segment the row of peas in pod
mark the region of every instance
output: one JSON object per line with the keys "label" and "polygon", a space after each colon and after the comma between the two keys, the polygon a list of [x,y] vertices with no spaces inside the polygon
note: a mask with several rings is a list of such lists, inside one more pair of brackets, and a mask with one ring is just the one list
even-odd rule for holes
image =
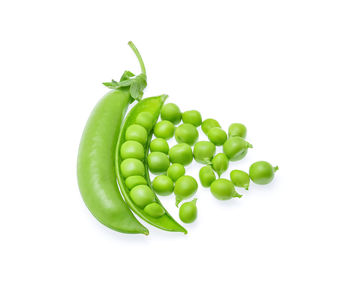
{"label": "row of peas in pod", "polygon": [[[185,166],[189,165],[194,158],[198,163],[205,164],[200,170],[199,177],[202,187],[209,187],[214,197],[220,200],[226,200],[242,196],[235,191],[235,186],[244,188],[248,190],[250,180],[257,184],[267,184],[271,182],[278,167],[273,167],[270,163],[263,161],[254,162],[250,167],[249,174],[240,170],[232,170],[230,174],[230,180],[220,177],[228,168],[230,161],[238,161],[244,158],[252,145],[245,140],[247,129],[243,124],[235,123],[230,125],[227,134],[215,119],[207,119],[203,121],[200,113],[195,110],[186,111],[182,113],[177,105],[173,103],[163,105],[161,112],[161,120],[154,127],[154,138],[151,142],[148,158],[148,165],[151,172],[157,175],[152,182],[153,190],[159,195],[165,196],[174,193],[176,197],[176,207],[181,201],[193,197],[197,190],[198,186],[197,182],[192,176],[186,175]],[[185,223],[192,223],[197,217],[196,197],[193,200],[182,204],[179,210],[179,217]],[[199,125],[209,141],[198,141],[199,134],[197,129]],[[175,135],[177,144],[170,148],[167,141]],[[223,146],[223,153],[216,153],[216,146]],[[176,127],[182,120],[182,124]]]}

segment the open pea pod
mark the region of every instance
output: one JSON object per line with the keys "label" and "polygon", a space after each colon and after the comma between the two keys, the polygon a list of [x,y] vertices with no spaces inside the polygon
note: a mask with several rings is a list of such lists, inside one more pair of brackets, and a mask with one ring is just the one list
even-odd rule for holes
{"label": "open pea pod", "polygon": [[163,104],[167,97],[166,95],[152,97],[144,99],[137,103],[130,111],[124,121],[124,123],[118,140],[116,154],[116,167],[117,179],[120,190],[126,202],[129,206],[137,215],[150,224],[156,227],[167,231],[182,232],[187,234],[187,230],[175,221],[162,205],[156,195],[154,200],[163,207],[165,211],[163,215],[157,218],[149,215],[141,208],[134,203],[130,196],[129,192],[130,192],[125,183],[125,179],[122,174],[121,167],[122,159],[120,153],[121,147],[125,140],[125,134],[128,127],[134,124],[139,113],[146,112],[153,114],[153,121],[152,128],[149,132],[146,144],[144,148],[145,152],[144,164],[145,168],[145,176],[148,186],[152,188],[148,170],[147,157],[154,127],[157,121]]}

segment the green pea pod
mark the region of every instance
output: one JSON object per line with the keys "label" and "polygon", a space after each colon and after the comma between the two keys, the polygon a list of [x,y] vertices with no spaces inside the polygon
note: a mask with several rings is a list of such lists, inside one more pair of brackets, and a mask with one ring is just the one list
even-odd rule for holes
{"label": "green pea pod", "polygon": [[[78,156],[77,169],[78,184],[83,199],[90,212],[104,225],[114,230],[125,233],[142,233],[147,235],[149,232],[135,217],[124,201],[118,189],[115,170],[115,150],[123,119],[130,103],[135,99],[140,99],[142,95],[142,91],[145,86],[145,69],[141,58],[135,46],[130,41],[129,44],[137,56],[140,62],[142,71],[142,76],[133,77],[131,72],[126,71],[119,82],[114,81],[104,84],[114,90],[110,92],[101,99],[92,112],[87,122],[81,139]],[[135,91],[135,85],[140,87]],[[130,88],[134,85],[133,90]]]}
{"label": "green pea pod", "polygon": [[[133,202],[130,196],[130,192],[125,183],[125,179],[121,173],[121,166],[122,159],[119,153],[122,145],[125,141],[125,135],[127,128],[135,123],[138,115],[143,112],[150,112],[153,116],[153,122],[152,129],[149,133],[147,142],[145,148],[145,159],[144,163],[146,170],[146,178],[148,186],[152,188],[148,170],[147,158],[153,130],[158,118],[163,104],[167,97],[166,95],[161,95],[163,96],[152,97],[144,99],[137,103],[130,111],[124,121],[124,123],[118,140],[116,154],[116,164],[117,180],[122,194],[126,202],[129,206],[137,215],[150,224],[158,228],[168,231],[180,232],[187,233],[186,229],[176,222],[168,212],[164,209],[165,213],[161,216],[157,218],[151,216]],[[159,200],[155,195],[156,203],[161,204]]]}

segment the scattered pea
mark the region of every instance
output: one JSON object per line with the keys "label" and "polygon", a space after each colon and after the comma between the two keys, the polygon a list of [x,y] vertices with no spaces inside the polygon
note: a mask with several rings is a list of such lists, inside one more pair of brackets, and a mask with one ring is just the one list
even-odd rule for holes
{"label": "scattered pea", "polygon": [[197,217],[197,205],[196,207],[197,198],[196,198],[192,200],[193,201],[183,203],[180,208],[179,211],[179,217],[182,222],[187,223],[191,223],[195,221]]}
{"label": "scattered pea", "polygon": [[247,131],[246,127],[243,124],[239,123],[234,123],[230,125],[228,131],[229,137],[238,136],[244,138],[246,137]]}
{"label": "scattered pea", "polygon": [[170,165],[167,171],[168,178],[169,176],[174,182],[179,178],[185,174],[185,169],[183,165],[179,163],[175,163],[171,165]]}
{"label": "scattered pea", "polygon": [[149,132],[153,127],[153,115],[149,112],[143,112],[139,113],[135,120],[135,124],[137,124],[142,126]]}
{"label": "scattered pea", "polygon": [[227,139],[227,136],[226,132],[222,129],[218,127],[212,127],[208,132],[208,137],[211,142],[216,145],[219,146],[223,145]]}
{"label": "scattered pea", "polygon": [[148,164],[150,171],[154,174],[161,174],[166,172],[170,164],[170,162],[168,156],[162,152],[151,152],[148,156],[147,158]]}
{"label": "scattered pea", "polygon": [[233,183],[226,179],[217,179],[211,184],[210,189],[213,196],[219,200],[227,200],[236,197],[240,198],[242,196],[241,195],[237,193],[234,187]]}
{"label": "scattered pea", "polygon": [[130,177],[126,178],[125,183],[128,189],[130,190],[136,186],[139,185],[147,185],[147,182],[145,178],[141,176],[128,176]]}
{"label": "scattered pea", "polygon": [[138,176],[144,176],[145,174],[145,170],[144,165],[140,160],[133,158],[129,158],[122,161],[120,166],[121,170],[121,172],[124,178],[137,175]]}
{"label": "scattered pea", "polygon": [[244,188],[247,190],[248,190],[250,181],[249,175],[245,172],[240,170],[232,170],[230,174],[230,178],[234,186]]}
{"label": "scattered pea", "polygon": [[252,145],[239,136],[234,136],[236,137],[231,137],[224,143],[223,148],[224,153],[225,153],[230,160],[231,161],[237,161],[242,159],[246,156],[248,149],[248,148],[252,148]]}
{"label": "scattered pea", "polygon": [[144,148],[142,144],[138,142],[129,140],[131,141],[125,141],[122,145],[120,151],[120,152],[122,159],[133,158],[141,160],[143,160],[145,155]]}
{"label": "scattered pea", "polygon": [[211,166],[209,165],[202,167],[199,172],[199,178],[201,183],[203,187],[210,187],[211,183],[216,180],[216,177],[214,172]]}
{"label": "scattered pea", "polygon": [[176,125],[177,124],[181,121],[181,116],[182,118],[181,112],[179,108],[176,104],[172,103],[169,103],[164,105],[161,111],[161,119],[169,121]]}
{"label": "scattered pea", "polygon": [[208,135],[209,130],[214,127],[221,127],[219,123],[214,119],[209,118],[209,119],[204,120],[201,126],[202,131],[207,135]]}
{"label": "scattered pea", "polygon": [[174,193],[176,197],[176,206],[178,206],[178,205],[182,200],[187,199],[194,195],[197,190],[198,186],[197,181],[191,176],[186,175],[181,177],[175,182]]}
{"label": "scattered pea", "polygon": [[252,181],[257,184],[262,185],[268,184],[269,183],[273,180],[275,172],[279,169],[278,166],[274,167],[269,163],[265,161],[259,161],[252,164],[249,169],[249,175]]}
{"label": "scattered pea", "polygon": [[218,153],[212,160],[212,166],[214,170],[219,176],[220,177],[222,173],[226,171],[227,170],[229,165],[229,161],[227,157],[224,153]]}
{"label": "scattered pea", "polygon": [[135,186],[130,192],[130,196],[134,203],[138,206],[142,208],[143,208],[150,203],[154,202],[155,200],[155,196],[153,192],[148,186],[144,185],[137,185],[139,186]]}
{"label": "scattered pea", "polygon": [[136,141],[144,145],[146,144],[148,136],[147,133],[146,129],[142,126],[135,124],[133,124],[128,127],[125,134],[125,138],[128,142],[128,140]]}
{"label": "scattered pea", "polygon": [[158,195],[165,196],[169,195],[173,192],[174,188],[174,184],[170,177],[169,177],[165,175],[160,175],[156,177],[155,178],[152,183],[152,186],[154,190]]}
{"label": "scattered pea", "polygon": [[184,143],[180,143],[180,144],[175,145],[169,149],[169,157],[171,162],[174,163],[179,163],[185,166],[191,163],[193,159],[192,149],[191,148],[188,144]]}
{"label": "scattered pea", "polygon": [[205,164],[209,164],[214,155],[216,151],[216,147],[215,146],[212,142],[206,141],[200,141],[196,143],[194,147],[193,152],[194,157],[197,162]]}
{"label": "scattered pea", "polygon": [[199,112],[195,110],[191,110],[189,111],[185,111],[182,115],[182,119],[183,123],[187,123],[191,124],[196,127],[200,126],[202,123],[202,118],[200,112]]}
{"label": "scattered pea", "polygon": [[145,212],[149,215],[153,217],[158,218],[165,214],[165,211],[163,207],[159,204],[154,202],[147,205],[144,209]]}
{"label": "scattered pea", "polygon": [[152,140],[150,144],[150,151],[153,152],[162,152],[166,154],[168,154],[169,150],[169,146],[166,140],[162,138],[156,138]]}
{"label": "scattered pea", "polygon": [[197,140],[199,135],[197,130],[196,127],[191,124],[185,123],[177,127],[175,131],[175,138],[178,143],[186,143],[192,146]]}
{"label": "scattered pea", "polygon": [[154,128],[154,135],[158,138],[162,138],[166,140],[170,139],[174,134],[175,129],[174,124],[166,120],[164,120],[157,123]]}

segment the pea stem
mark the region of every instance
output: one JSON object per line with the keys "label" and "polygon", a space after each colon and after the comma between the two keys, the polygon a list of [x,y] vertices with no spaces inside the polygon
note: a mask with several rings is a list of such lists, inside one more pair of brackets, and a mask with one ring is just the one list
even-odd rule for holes
{"label": "pea stem", "polygon": [[274,172],[275,172],[279,170],[279,168],[280,167],[276,166],[273,168]]}
{"label": "pea stem", "polygon": [[142,73],[145,75],[146,75],[146,71],[144,63],[142,58],[138,50],[132,41],[129,41],[128,44],[133,51],[137,57],[141,68]]}

